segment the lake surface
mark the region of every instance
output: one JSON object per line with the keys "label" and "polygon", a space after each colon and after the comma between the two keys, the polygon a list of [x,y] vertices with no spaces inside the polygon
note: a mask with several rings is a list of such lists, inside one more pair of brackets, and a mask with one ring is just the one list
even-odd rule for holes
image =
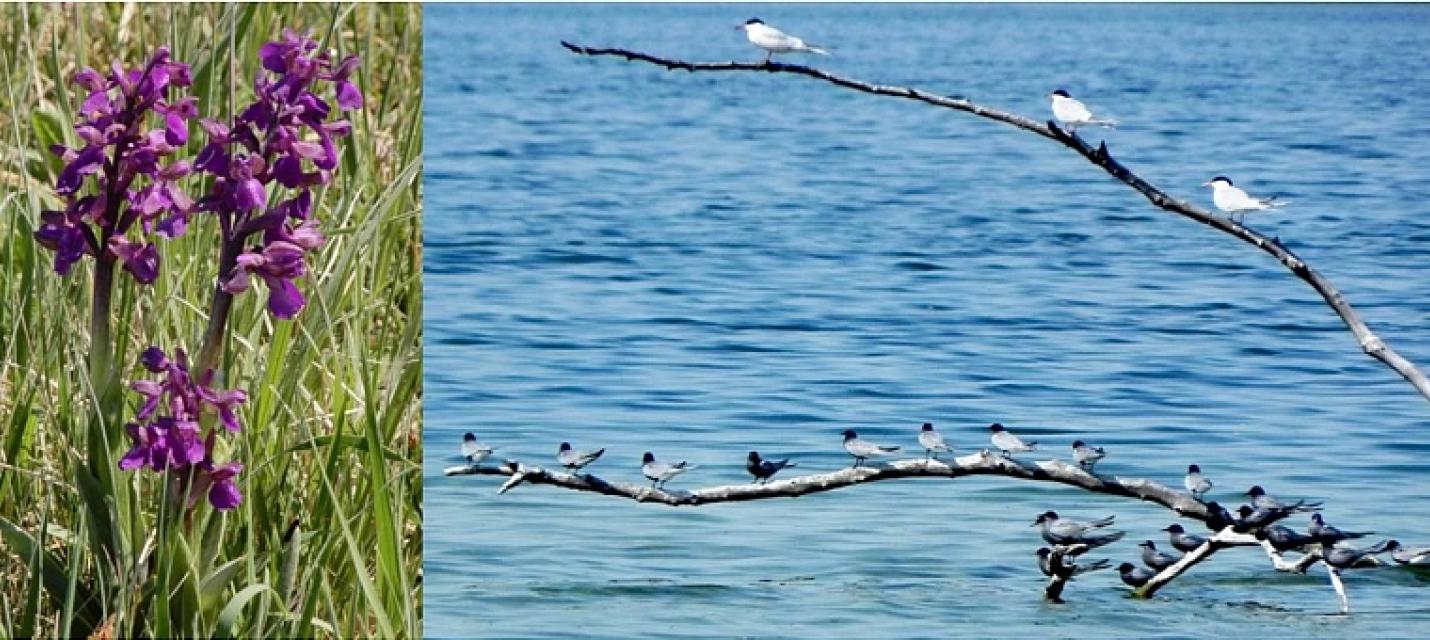
{"label": "lake surface", "polygon": [[1077,437],[1110,450],[1099,471],[1179,484],[1186,463],[1201,463],[1227,503],[1255,482],[1282,496],[1326,500],[1331,522],[1430,544],[1430,405],[1394,373],[1366,356],[1319,296],[1263,253],[1159,209],[1066,149],[1021,131],[954,111],[857,93],[795,76],[670,73],[646,64],[570,55],[559,39],[702,60],[762,58],[732,26],[754,15],[837,52],[811,61],[839,74],[955,95],[1044,119],[1047,92],[1061,86],[1124,126],[1096,132],[1129,167],[1181,197],[1209,206],[1208,178],[1225,173],[1253,193],[1293,200],[1287,209],[1251,219],[1329,277],[1391,346],[1430,367],[1430,8],[1409,6],[437,6],[426,7],[425,267],[426,307],[425,624],[432,637],[653,637],[1242,636],[1422,636],[1430,622],[1430,576],[1393,568],[1348,576],[1353,617],[1340,617],[1322,568],[1302,577],[1273,572],[1258,549],[1227,550],[1147,601],[1131,601],[1112,570],[1070,584],[1065,606],[1043,604],[1032,518],[1047,508],[1083,518],[1115,513],[1128,539],[1093,556],[1134,561],[1137,543],[1174,521],[1162,507],[999,477],[884,482],[800,498],[678,509],[534,485],[497,497],[498,477],[443,477],[466,430],[501,448],[499,455],[550,466],[558,442],[609,449],[590,471],[612,480],[638,481],[641,452],[700,465],[669,485],[680,489],[743,482],[746,451],[791,457],[808,473],[847,467],[840,431],[914,449],[918,423],[934,421],[961,455],[988,446],[986,424],[999,420],[1062,458]]}

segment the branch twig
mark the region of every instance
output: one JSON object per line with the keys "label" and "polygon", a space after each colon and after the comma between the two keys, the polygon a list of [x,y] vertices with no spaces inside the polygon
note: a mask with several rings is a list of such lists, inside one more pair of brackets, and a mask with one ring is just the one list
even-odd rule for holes
{"label": "branch twig", "polygon": [[1074,133],[1067,133],[1051,122],[1043,123],[1011,113],[983,106],[961,97],[945,96],[906,87],[876,84],[843,77],[807,66],[768,61],[755,63],[729,62],[707,63],[681,61],[618,48],[593,48],[562,41],[562,46],[576,54],[587,56],[614,56],[661,66],[668,70],[701,71],[744,71],[801,75],[865,93],[909,99],[964,112],[1003,123],[1061,143],[1144,196],[1156,207],[1188,218],[1230,235],[1267,253],[1315,290],[1350,330],[1365,353],[1400,374],[1426,399],[1430,401],[1430,380],[1411,362],[1386,345],[1365,323],[1337,289],[1327,280],[1274,238],[1269,238],[1243,225],[1175,198],[1134,173],[1111,156],[1105,142],[1094,148]]}

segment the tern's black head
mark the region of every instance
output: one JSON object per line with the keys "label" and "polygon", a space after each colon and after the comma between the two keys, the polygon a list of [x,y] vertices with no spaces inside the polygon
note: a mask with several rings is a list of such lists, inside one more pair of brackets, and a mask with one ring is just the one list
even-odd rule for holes
{"label": "tern's black head", "polygon": [[1071,96],[1063,89],[1060,88],[1053,91],[1051,95],[1067,98]]}
{"label": "tern's black head", "polygon": [[1181,524],[1174,523],[1161,530],[1166,532],[1175,533],[1184,533],[1184,529]]}
{"label": "tern's black head", "polygon": [[1084,441],[1080,440],[1075,440],[1072,444],[1073,449],[1084,447],[1085,445]]}
{"label": "tern's black head", "polygon": [[1323,525],[1324,523],[1323,519],[1320,513],[1313,513],[1311,518],[1315,523],[1319,525]]}
{"label": "tern's black head", "polygon": [[1264,489],[1258,485],[1254,485],[1244,494],[1253,497],[1258,497],[1266,494]]}
{"label": "tern's black head", "polygon": [[1146,548],[1151,549],[1155,549],[1155,544],[1152,540],[1147,540],[1137,545],[1137,546]]}
{"label": "tern's black head", "polygon": [[853,429],[849,429],[842,432],[843,440],[849,440],[857,438],[857,434]]}
{"label": "tern's black head", "polygon": [[749,25],[764,24],[762,20],[758,18],[751,18],[744,23],[745,25]]}
{"label": "tern's black head", "polygon": [[559,452],[565,452],[570,450],[573,448],[569,442],[561,442],[559,446]]}
{"label": "tern's black head", "polygon": [[1237,512],[1240,517],[1244,519],[1254,513],[1254,509],[1248,505],[1243,505],[1238,508]]}
{"label": "tern's black head", "polygon": [[1128,562],[1124,562],[1118,566],[1118,571],[1125,574],[1135,569],[1134,565]]}
{"label": "tern's black head", "polygon": [[643,456],[643,463],[650,463],[655,461],[655,458],[652,452],[645,452]]}
{"label": "tern's black head", "polygon": [[1046,557],[1052,553],[1050,549],[1046,547],[1042,547],[1037,550],[1037,555],[1041,557]]}
{"label": "tern's black head", "polygon": [[1187,471],[1189,473],[1201,473],[1200,465],[1192,464],[1188,466]]}
{"label": "tern's black head", "polygon": [[1397,540],[1391,539],[1385,543],[1384,547],[1386,551],[1394,551],[1401,548],[1401,544]]}
{"label": "tern's black head", "polygon": [[761,459],[759,454],[755,451],[750,451],[747,458],[749,462],[754,463],[759,463]]}
{"label": "tern's black head", "polygon": [[464,442],[469,442],[477,440],[473,432],[468,432],[464,434],[463,439]]}
{"label": "tern's black head", "polygon": [[1040,524],[1046,521],[1050,521],[1057,520],[1059,517],[1057,513],[1053,511],[1047,511],[1039,515],[1035,521],[1035,524]]}
{"label": "tern's black head", "polygon": [[993,423],[990,427],[990,431],[997,432],[1006,431],[1006,428],[1000,423]]}
{"label": "tern's black head", "polygon": [[1230,178],[1223,176],[1217,176],[1208,181],[1213,183],[1220,181],[1225,182],[1229,186],[1233,186],[1233,182]]}
{"label": "tern's black head", "polygon": [[921,431],[932,431],[934,427],[931,423],[926,422],[922,424]]}

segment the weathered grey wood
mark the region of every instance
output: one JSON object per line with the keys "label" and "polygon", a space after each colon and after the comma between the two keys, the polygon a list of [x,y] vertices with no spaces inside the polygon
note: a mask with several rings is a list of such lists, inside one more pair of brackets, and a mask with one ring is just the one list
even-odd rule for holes
{"label": "weathered grey wood", "polygon": [[1141,598],[1149,598],[1159,590],[1197,564],[1205,560],[1219,550],[1233,546],[1254,546],[1260,544],[1252,534],[1234,532],[1233,527],[1226,527],[1209,538],[1200,546],[1186,553],[1175,563],[1162,570],[1141,587],[1134,590],[1134,595]]}
{"label": "weathered grey wood", "polygon": [[1088,473],[1075,464],[1059,460],[1022,462],[986,450],[948,460],[908,459],[776,480],[763,484],[740,484],[716,486],[686,491],[672,488],[654,489],[647,483],[608,481],[592,474],[558,471],[509,460],[497,466],[460,465],[444,469],[445,475],[497,475],[510,477],[498,492],[503,494],[523,483],[541,484],[671,506],[695,506],[712,503],[796,497],[808,494],[834,490],[869,482],[907,478],[932,477],[953,478],[975,475],[998,475],[1020,479],[1060,483],[1093,492],[1134,498],[1158,504],[1186,517],[1205,521],[1207,509],[1189,494],[1147,479]]}
{"label": "weathered grey wood", "polygon": [[1340,292],[1325,278],[1274,238],[1270,238],[1242,224],[1176,198],[1137,175],[1110,155],[1105,142],[1093,147],[1074,133],[1065,132],[1052,122],[1045,123],[981,105],[962,97],[940,95],[906,87],[876,84],[843,77],[807,66],[774,62],[686,62],[618,48],[593,48],[562,41],[562,46],[577,54],[587,56],[611,56],[658,65],[667,69],[694,72],[744,71],[801,75],[865,93],[908,99],[956,110],[1004,123],[1061,143],[1077,152],[1090,162],[1143,195],[1156,207],[1191,219],[1234,237],[1269,254],[1318,293],[1349,329],[1364,352],[1401,375],[1426,399],[1430,401],[1430,380],[1411,362],[1392,349],[1370,329]]}

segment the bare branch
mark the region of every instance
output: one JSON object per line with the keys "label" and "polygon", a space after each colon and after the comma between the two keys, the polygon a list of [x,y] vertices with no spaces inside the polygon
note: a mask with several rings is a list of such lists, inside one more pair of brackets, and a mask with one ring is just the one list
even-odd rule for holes
{"label": "bare branch", "polygon": [[1340,612],[1343,614],[1350,614],[1350,609],[1348,599],[1344,586],[1340,576],[1340,570],[1325,563],[1329,579],[1337,594],[1340,604]]}
{"label": "bare branch", "polygon": [[1205,560],[1218,550],[1233,546],[1253,546],[1259,543],[1251,534],[1235,532],[1232,527],[1226,527],[1209,538],[1200,546],[1185,554],[1175,563],[1160,572],[1134,591],[1134,595],[1141,598],[1149,598],[1167,584],[1197,564]]}
{"label": "bare branch", "polygon": [[463,465],[444,469],[444,475],[498,475],[511,477],[499,491],[504,493],[522,483],[541,484],[673,506],[696,506],[712,503],[795,497],[877,481],[905,478],[933,477],[952,478],[975,475],[997,475],[1028,480],[1060,483],[1093,492],[1134,498],[1159,504],[1186,517],[1206,521],[1206,507],[1186,493],[1147,479],[1092,474],[1073,464],[1058,460],[1022,462],[986,450],[949,460],[911,459],[783,479],[761,484],[723,485],[687,491],[652,488],[648,485],[606,481],[592,474],[560,472],[509,460],[498,466]]}
{"label": "bare branch", "polygon": [[703,71],[744,71],[801,75],[865,93],[908,99],[956,110],[1004,123],[1061,143],[1144,196],[1156,207],[1186,217],[1241,240],[1269,254],[1318,293],[1353,334],[1362,350],[1401,375],[1426,399],[1430,401],[1430,380],[1409,361],[1393,350],[1374,334],[1337,289],[1327,280],[1274,238],[1269,238],[1241,224],[1176,198],[1137,175],[1110,155],[1105,142],[1094,148],[1074,133],[1066,132],[1051,122],[1043,123],[1008,112],[983,106],[962,97],[945,96],[907,87],[875,84],[836,75],[807,66],[768,61],[753,63],[732,62],[709,63],[688,62],[617,48],[593,48],[562,41],[562,46],[576,54],[588,56],[615,56],[661,66],[668,70]]}

